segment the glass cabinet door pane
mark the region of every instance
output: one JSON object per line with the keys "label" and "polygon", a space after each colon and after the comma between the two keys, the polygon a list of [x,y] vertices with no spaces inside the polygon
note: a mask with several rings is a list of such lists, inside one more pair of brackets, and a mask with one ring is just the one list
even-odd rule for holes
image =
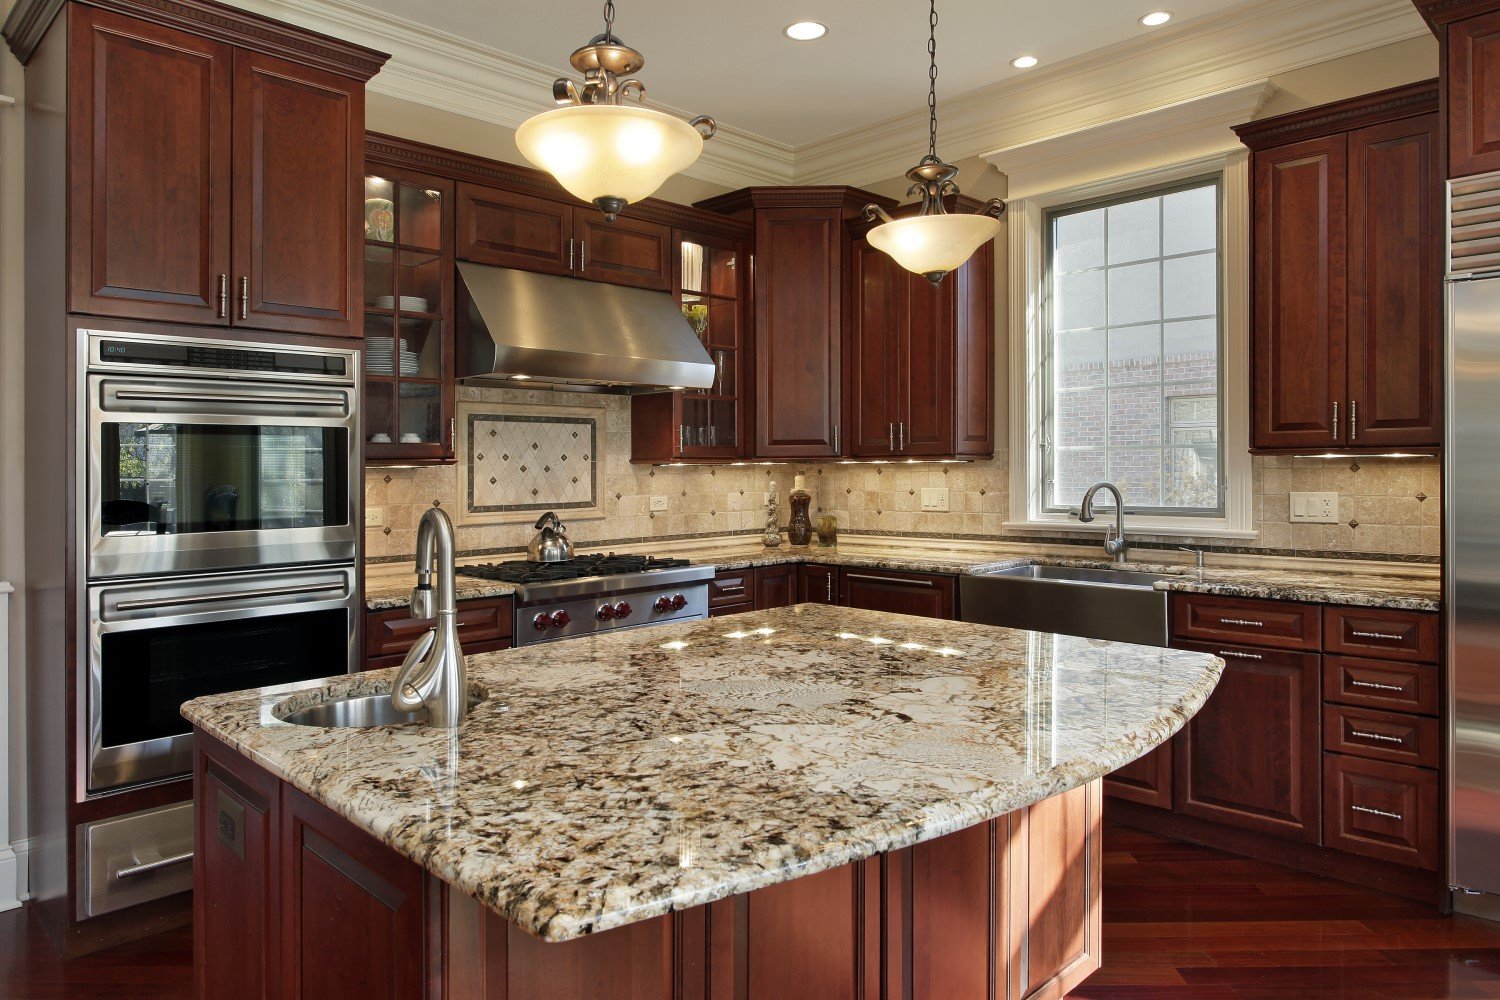
{"label": "glass cabinet door pane", "polygon": [[399,188],[399,219],[400,241],[403,245],[438,250],[442,245],[442,194],[437,191],[402,183]]}
{"label": "glass cabinet door pane", "polygon": [[395,238],[395,213],[394,198],[395,186],[393,182],[377,176],[367,176],[365,180],[364,225],[366,240],[387,243],[393,242]]}
{"label": "glass cabinet door pane", "polygon": [[402,251],[400,255],[400,272],[398,278],[400,297],[395,307],[404,313],[438,313],[442,307],[442,258],[441,254]]}
{"label": "glass cabinet door pane", "polygon": [[378,302],[389,303],[394,292],[394,283],[395,275],[393,250],[386,247],[365,245],[365,302],[367,306],[374,306]]}
{"label": "glass cabinet door pane", "polygon": [[399,338],[396,362],[401,376],[410,378],[441,379],[442,321],[420,317],[403,317],[399,321]]}
{"label": "glass cabinet door pane", "polygon": [[736,420],[738,405],[735,401],[716,400],[710,402],[710,435],[717,445],[723,447],[733,447],[737,445]]}
{"label": "glass cabinet door pane", "polygon": [[399,442],[407,444],[428,443],[440,443],[442,439],[441,386],[434,384],[401,383],[400,387]]}
{"label": "glass cabinet door pane", "polygon": [[394,404],[395,383],[382,381],[366,382],[364,393],[364,431],[366,443],[383,444],[393,442],[395,435]]}
{"label": "glass cabinet door pane", "polygon": [[739,312],[737,303],[731,300],[713,299],[710,303],[709,329],[707,344],[729,348],[735,348],[739,346],[738,325]]}
{"label": "glass cabinet door pane", "polygon": [[714,248],[711,253],[711,286],[709,290],[713,295],[734,298],[738,296],[737,254],[732,250]]}
{"label": "glass cabinet door pane", "polygon": [[395,375],[395,358],[394,317],[367,312],[365,316],[365,345],[364,368],[367,375],[388,377]]}
{"label": "glass cabinet door pane", "polygon": [[711,348],[710,356],[714,363],[716,371],[715,379],[710,391],[712,395],[732,396],[737,394],[737,352],[726,348]]}
{"label": "glass cabinet door pane", "polygon": [[708,331],[710,320],[710,309],[708,301],[700,297],[684,295],[681,309],[684,316],[701,342],[708,343],[709,336]]}
{"label": "glass cabinet door pane", "polygon": [[681,285],[684,296],[693,293],[704,293],[708,291],[707,272],[708,248],[695,242],[683,241],[681,245]]}

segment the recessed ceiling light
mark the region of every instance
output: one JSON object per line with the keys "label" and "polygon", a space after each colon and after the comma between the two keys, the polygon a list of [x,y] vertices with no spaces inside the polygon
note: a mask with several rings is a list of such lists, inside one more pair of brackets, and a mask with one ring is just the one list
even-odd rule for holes
{"label": "recessed ceiling light", "polygon": [[783,31],[786,36],[797,41],[808,41],[820,39],[828,33],[827,25],[814,21],[798,21],[787,26]]}
{"label": "recessed ceiling light", "polygon": [[1012,60],[1011,64],[1014,68],[1021,69],[1027,69],[1032,68],[1038,65],[1039,61],[1037,57],[1030,55],[1024,55]]}
{"label": "recessed ceiling light", "polygon": [[1171,12],[1165,11],[1155,11],[1145,15],[1140,18],[1140,23],[1144,25],[1153,27],[1162,25],[1171,20],[1172,16]]}

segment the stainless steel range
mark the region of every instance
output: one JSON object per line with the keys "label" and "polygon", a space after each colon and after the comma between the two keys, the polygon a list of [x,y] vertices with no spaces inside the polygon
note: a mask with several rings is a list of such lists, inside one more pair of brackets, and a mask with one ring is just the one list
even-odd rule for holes
{"label": "stainless steel range", "polygon": [[583,556],[560,562],[519,561],[459,566],[458,574],[516,584],[515,643],[520,646],[617,630],[708,618],[708,583],[716,573],[713,565],[693,565],[688,560],[612,554],[596,556]]}

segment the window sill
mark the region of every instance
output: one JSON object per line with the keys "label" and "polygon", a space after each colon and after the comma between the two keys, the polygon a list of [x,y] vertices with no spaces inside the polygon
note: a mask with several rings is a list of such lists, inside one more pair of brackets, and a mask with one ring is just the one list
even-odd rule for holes
{"label": "window sill", "polygon": [[[1233,540],[1254,540],[1260,536],[1257,531],[1225,527],[1222,523],[1163,523],[1159,520],[1132,518],[1127,514],[1126,523],[1127,538],[1133,535],[1154,535]],[[1093,525],[1085,525],[1073,519],[1007,521],[1002,526],[1005,530],[1031,532],[1056,532],[1060,531],[1102,534],[1115,524],[1113,514],[1101,514]]]}

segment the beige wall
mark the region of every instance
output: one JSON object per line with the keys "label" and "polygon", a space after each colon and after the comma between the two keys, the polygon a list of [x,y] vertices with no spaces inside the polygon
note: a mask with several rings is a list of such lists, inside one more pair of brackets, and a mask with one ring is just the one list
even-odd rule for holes
{"label": "beige wall", "polygon": [[1366,51],[1273,77],[1277,90],[1256,118],[1266,118],[1411,83],[1435,78],[1438,73],[1438,45],[1435,36],[1426,33],[1420,37]]}

